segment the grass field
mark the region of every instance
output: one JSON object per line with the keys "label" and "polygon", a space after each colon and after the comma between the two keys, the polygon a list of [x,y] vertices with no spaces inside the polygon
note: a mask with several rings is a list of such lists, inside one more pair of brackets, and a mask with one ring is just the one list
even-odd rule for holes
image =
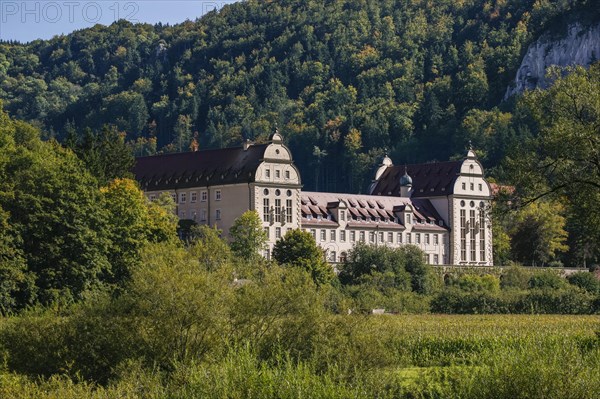
{"label": "grass field", "polygon": [[335,316],[326,321],[329,331],[310,343],[314,347],[308,356],[294,357],[285,349],[265,360],[251,343],[231,345],[221,356],[177,364],[169,371],[143,366],[134,358],[118,366],[118,377],[103,386],[59,375],[46,380],[15,374],[6,369],[0,376],[0,398],[284,398],[558,398],[597,399],[600,395],[600,318],[596,316],[524,315],[498,315],[476,316],[431,315],[385,316]]}

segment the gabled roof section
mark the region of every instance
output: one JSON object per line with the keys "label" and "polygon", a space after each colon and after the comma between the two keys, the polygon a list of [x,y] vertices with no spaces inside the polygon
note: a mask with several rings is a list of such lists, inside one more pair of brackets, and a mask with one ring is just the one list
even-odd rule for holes
{"label": "gabled roof section", "polygon": [[[397,221],[395,213],[404,211],[407,207],[414,216],[413,228],[437,231],[446,231],[447,227],[439,214],[429,200],[423,198],[417,199],[388,196],[375,197],[367,195],[317,192],[302,192],[302,220],[301,225],[314,225],[318,220],[336,222],[333,210],[343,201],[348,204],[347,208],[349,212],[348,225],[352,227],[361,227],[366,228],[379,225],[387,229],[395,227],[403,229],[406,227]],[[378,205],[371,208],[371,204]]]}
{"label": "gabled roof section", "polygon": [[454,184],[460,173],[461,167],[463,160],[458,161],[440,162],[408,165],[404,166],[392,166],[387,168],[372,189],[371,195],[392,196],[400,196],[400,178],[404,175],[405,170],[412,179],[413,185],[413,198],[424,197],[445,196],[453,194]]}
{"label": "gabled roof section", "polygon": [[142,157],[136,158],[136,163],[133,170],[136,179],[145,191],[161,190],[229,184],[245,183],[254,181],[257,168],[262,162],[265,150],[269,144],[250,145],[245,151],[242,146],[221,149],[217,149]]}

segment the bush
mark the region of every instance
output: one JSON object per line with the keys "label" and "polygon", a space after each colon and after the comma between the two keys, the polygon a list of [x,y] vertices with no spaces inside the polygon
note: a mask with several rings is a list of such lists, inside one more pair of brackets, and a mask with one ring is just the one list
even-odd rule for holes
{"label": "bush", "polygon": [[486,275],[480,276],[472,274],[463,274],[456,277],[454,277],[449,280],[449,285],[457,287],[466,292],[480,292],[485,291],[493,293],[499,291],[500,287],[500,282],[499,278],[493,275]]}
{"label": "bush", "polygon": [[473,291],[465,291],[456,287],[450,287],[432,298],[431,306],[431,310],[436,313],[459,314],[480,314],[511,313],[511,303],[502,296],[497,293],[483,290]]}
{"label": "bush", "polygon": [[542,289],[546,288],[557,289],[565,287],[566,283],[565,281],[557,272],[553,271],[546,270],[546,271],[535,272],[530,278],[528,282],[528,288],[537,288]]}
{"label": "bush", "polygon": [[575,287],[567,287],[563,289],[530,289],[518,302],[514,304],[515,311],[521,313],[550,314],[591,314],[594,310],[594,297],[585,291]]}
{"label": "bush", "polygon": [[376,246],[359,243],[350,251],[348,259],[341,267],[339,278],[343,284],[364,284],[369,280],[381,282],[381,277],[385,275],[386,285],[404,291],[412,291],[421,294],[430,294],[438,290],[441,285],[441,279],[433,270],[433,268],[424,262],[424,253],[417,246],[403,246],[399,248],[392,248],[385,246]]}
{"label": "bush", "polygon": [[523,267],[514,265],[504,270],[504,271],[500,278],[500,284],[502,289],[517,289],[524,290],[529,287],[530,272],[526,271]]}
{"label": "bush", "polygon": [[600,281],[593,273],[587,272],[579,272],[569,275],[566,280],[572,285],[579,287],[592,294],[600,294]]}
{"label": "bush", "polygon": [[317,245],[313,236],[308,232],[298,229],[287,232],[283,238],[277,241],[273,249],[273,258],[281,265],[287,265],[300,268],[309,272],[314,280],[317,284],[324,284],[332,282],[335,278],[335,274],[332,267],[325,261],[323,250]]}

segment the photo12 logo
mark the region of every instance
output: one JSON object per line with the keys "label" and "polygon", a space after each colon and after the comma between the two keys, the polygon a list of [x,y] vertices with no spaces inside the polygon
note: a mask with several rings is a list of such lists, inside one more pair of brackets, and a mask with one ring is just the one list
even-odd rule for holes
{"label": "photo12 logo", "polygon": [[72,1],[57,2],[51,1],[12,1],[0,0],[0,21],[4,24],[11,22],[16,23],[87,23],[91,24],[100,23],[109,23],[123,19],[132,22],[138,22],[137,17],[139,10],[139,4],[136,2]]}

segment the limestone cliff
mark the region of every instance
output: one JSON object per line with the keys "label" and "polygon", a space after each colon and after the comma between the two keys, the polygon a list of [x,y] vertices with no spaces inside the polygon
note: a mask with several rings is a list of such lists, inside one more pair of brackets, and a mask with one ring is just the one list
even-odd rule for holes
{"label": "limestone cliff", "polygon": [[530,45],[518,70],[515,81],[507,90],[505,99],[515,94],[521,93],[525,90],[538,87],[545,88],[549,83],[545,77],[547,68],[554,65],[563,67],[571,65],[579,65],[588,66],[593,62],[600,60],[600,22],[585,26],[579,23],[570,24],[561,36],[545,34]]}

